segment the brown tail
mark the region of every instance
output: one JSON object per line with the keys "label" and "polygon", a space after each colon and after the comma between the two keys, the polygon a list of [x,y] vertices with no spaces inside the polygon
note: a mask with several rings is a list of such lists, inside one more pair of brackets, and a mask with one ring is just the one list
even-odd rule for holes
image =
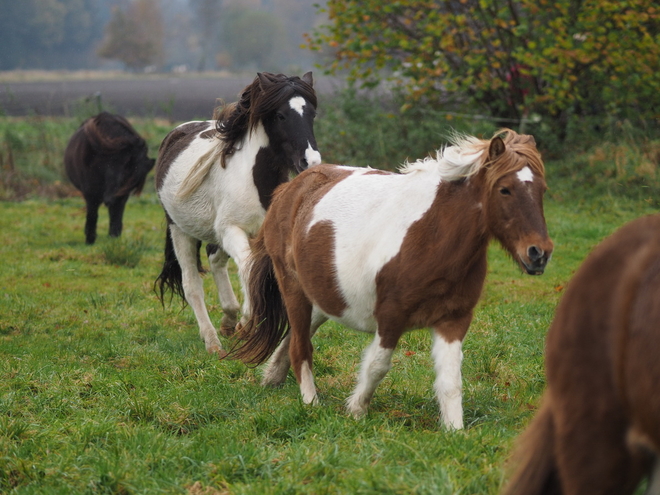
{"label": "brown tail", "polygon": [[254,242],[250,262],[247,288],[251,302],[252,310],[250,319],[238,337],[242,340],[240,345],[230,350],[227,357],[240,360],[247,364],[258,365],[265,361],[274,351],[289,331],[289,321],[284,302],[277,281],[272,260],[266,250],[263,235],[259,234]]}
{"label": "brown tail", "polygon": [[561,495],[561,490],[554,455],[554,424],[551,410],[548,403],[547,394],[542,406],[518,442],[512,460],[512,466],[515,470],[504,490],[502,495]]}

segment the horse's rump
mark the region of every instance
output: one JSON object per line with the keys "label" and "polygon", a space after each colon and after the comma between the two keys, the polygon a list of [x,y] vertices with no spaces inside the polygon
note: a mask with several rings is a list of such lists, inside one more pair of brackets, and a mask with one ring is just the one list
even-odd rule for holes
{"label": "horse's rump", "polygon": [[106,112],[102,112],[96,116],[88,119],[83,123],[81,127],[88,141],[89,145],[96,153],[107,154],[114,154],[128,148],[141,146],[146,147],[146,143],[138,134],[130,123],[124,117]]}

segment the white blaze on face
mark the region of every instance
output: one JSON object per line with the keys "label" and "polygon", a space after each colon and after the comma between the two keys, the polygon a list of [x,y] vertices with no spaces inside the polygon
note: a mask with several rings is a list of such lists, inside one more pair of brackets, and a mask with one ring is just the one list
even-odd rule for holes
{"label": "white blaze on face", "polygon": [[300,114],[300,116],[303,116],[304,108],[306,102],[304,98],[300,96],[297,96],[290,99],[289,103],[291,108]]}
{"label": "white blaze on face", "polygon": [[310,143],[308,141],[308,146],[305,152],[305,159],[309,167],[321,164],[321,155],[319,151],[313,149]]}
{"label": "white blaze on face", "polygon": [[517,176],[520,181],[523,182],[532,182],[533,180],[533,174],[530,168],[528,167],[524,167],[524,168],[517,172]]}

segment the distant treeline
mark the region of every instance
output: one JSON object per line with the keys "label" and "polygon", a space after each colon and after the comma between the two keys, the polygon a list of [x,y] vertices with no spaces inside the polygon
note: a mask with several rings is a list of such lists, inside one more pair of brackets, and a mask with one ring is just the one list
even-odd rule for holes
{"label": "distant treeline", "polygon": [[279,70],[311,64],[312,52],[300,48],[305,34],[312,30],[318,18],[314,0],[20,0],[0,0],[0,29],[4,46],[0,53],[0,70],[29,69],[69,69],[127,68],[138,71],[239,69]]}

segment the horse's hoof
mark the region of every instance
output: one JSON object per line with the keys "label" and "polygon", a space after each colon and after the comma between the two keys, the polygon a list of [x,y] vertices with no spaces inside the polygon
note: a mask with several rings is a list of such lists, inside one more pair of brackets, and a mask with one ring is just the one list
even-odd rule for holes
{"label": "horse's hoof", "polygon": [[235,334],[237,328],[233,325],[221,324],[220,331],[221,335],[222,335],[226,337],[230,337]]}
{"label": "horse's hoof", "polygon": [[219,344],[212,344],[208,346],[207,345],[206,349],[209,354],[215,354],[220,352],[223,351],[222,346]]}

